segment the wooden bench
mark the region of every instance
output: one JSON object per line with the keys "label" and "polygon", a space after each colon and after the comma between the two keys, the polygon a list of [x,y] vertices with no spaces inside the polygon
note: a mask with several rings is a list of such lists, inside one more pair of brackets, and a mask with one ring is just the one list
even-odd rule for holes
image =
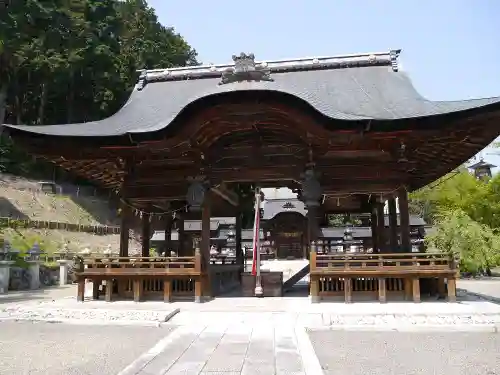
{"label": "wooden bench", "polygon": [[405,253],[383,254],[358,254],[354,253],[330,254],[321,255],[311,250],[310,263],[310,294],[313,302],[318,302],[322,297],[343,295],[346,303],[352,302],[353,294],[376,294],[380,302],[386,302],[388,293],[401,294],[407,299],[411,299],[415,302],[420,302],[420,279],[430,279],[435,280],[437,284],[436,288],[439,294],[445,296],[445,278],[447,281],[448,293],[448,300],[452,302],[456,301],[456,279],[458,275],[458,266],[456,260],[450,255],[439,253]]}

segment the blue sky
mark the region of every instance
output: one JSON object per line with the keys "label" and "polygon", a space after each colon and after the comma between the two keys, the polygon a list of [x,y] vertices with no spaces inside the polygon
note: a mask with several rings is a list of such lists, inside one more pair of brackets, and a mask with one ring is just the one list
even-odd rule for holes
{"label": "blue sky", "polygon": [[[404,70],[408,72],[418,90],[426,97],[433,100],[452,100],[496,96],[500,96],[500,1],[496,0],[356,0],[304,0],[200,1],[148,0],[163,24],[174,27],[199,53],[199,60],[205,63],[222,63],[231,61],[231,55],[240,52],[253,52],[257,59],[272,59],[292,57],[336,55],[349,53],[386,51],[397,48],[402,48],[401,61]],[[484,158],[500,167],[500,156],[491,155],[492,149],[483,151]]]}

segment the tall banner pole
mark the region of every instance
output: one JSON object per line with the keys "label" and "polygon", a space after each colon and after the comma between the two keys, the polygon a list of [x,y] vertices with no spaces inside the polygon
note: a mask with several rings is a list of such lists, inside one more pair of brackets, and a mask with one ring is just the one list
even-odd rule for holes
{"label": "tall banner pole", "polygon": [[255,209],[255,222],[254,245],[254,259],[256,281],[255,292],[255,297],[263,297],[263,291],[261,279],[260,260],[260,211],[261,195],[261,191],[258,186],[255,190],[255,202],[256,200]]}
{"label": "tall banner pole", "polygon": [[259,221],[259,210],[257,197],[255,197],[254,210],[254,224],[253,228],[252,249],[252,269],[251,271],[253,276],[256,276],[257,272],[257,254],[259,231],[258,233]]}

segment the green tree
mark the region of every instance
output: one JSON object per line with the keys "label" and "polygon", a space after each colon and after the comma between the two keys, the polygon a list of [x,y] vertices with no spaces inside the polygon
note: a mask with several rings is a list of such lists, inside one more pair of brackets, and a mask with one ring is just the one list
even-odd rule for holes
{"label": "green tree", "polygon": [[[142,0],[5,0],[0,5],[0,39],[0,123],[27,124],[56,124],[99,120],[113,114],[125,103],[137,79],[137,69],[181,66],[197,64],[196,51],[179,35],[172,29],[160,24],[153,10]],[[12,172],[11,167],[21,162],[25,166],[29,165],[29,159],[4,140],[0,145],[0,156],[3,169]]]}
{"label": "green tree", "polygon": [[460,258],[460,267],[461,271],[474,273],[483,270],[490,274],[492,268],[500,264],[500,238],[489,226],[476,222],[468,215],[464,211],[455,209],[455,210],[446,211],[439,215],[435,227],[435,231],[426,237],[426,241],[430,252],[436,250],[455,255]]}
{"label": "green tree", "polygon": [[431,184],[410,194],[410,209],[411,213],[421,216],[426,222],[432,224],[441,213],[459,209],[464,211],[475,218],[474,211],[477,203],[485,193],[488,183],[477,179],[468,172],[466,168],[461,168],[448,174]]}

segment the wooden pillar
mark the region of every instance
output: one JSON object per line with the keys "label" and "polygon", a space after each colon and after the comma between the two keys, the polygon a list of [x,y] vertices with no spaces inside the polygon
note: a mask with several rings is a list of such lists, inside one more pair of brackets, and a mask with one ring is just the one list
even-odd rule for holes
{"label": "wooden pillar", "polygon": [[408,196],[406,188],[401,188],[398,192],[399,211],[400,217],[401,242],[401,252],[411,252],[410,231],[409,215],[408,200]]}
{"label": "wooden pillar", "polygon": [[128,205],[122,202],[121,212],[120,235],[120,244],[119,257],[127,257],[129,252],[129,235],[131,215],[132,214],[131,209]]}
{"label": "wooden pillar", "polygon": [[316,246],[315,242],[310,243],[310,254],[309,258],[310,270],[310,294],[312,303],[317,303],[320,301],[319,290],[319,277],[313,273],[316,271],[316,261],[317,257]]}
{"label": "wooden pillar", "polygon": [[378,240],[379,252],[384,252],[387,250],[386,247],[386,237],[385,222],[384,207],[384,203],[382,200],[381,202],[377,202],[376,206],[377,208],[377,232]]}
{"label": "wooden pillar", "polygon": [[164,255],[166,256],[170,256],[170,252],[172,251],[172,243],[171,236],[174,219],[170,216],[167,216],[166,222],[165,225],[165,232],[164,239],[165,237],[164,246]]}
{"label": "wooden pillar", "polygon": [[236,262],[239,266],[244,264],[244,258],[242,246],[242,215],[240,210],[238,206],[238,210],[236,214],[235,237],[235,246],[236,258]]}
{"label": "wooden pillar", "polygon": [[378,253],[379,251],[377,228],[377,214],[375,205],[372,205],[372,209],[370,221],[371,226],[372,244],[373,253]]}
{"label": "wooden pillar", "polygon": [[448,277],[447,279],[448,299],[449,302],[456,302],[456,278],[454,277]]}
{"label": "wooden pillar", "polygon": [[202,217],[201,240],[201,252],[203,267],[203,271],[205,274],[205,281],[203,286],[204,292],[203,291],[204,296],[208,297],[212,297],[212,293],[210,271],[210,233],[211,205],[210,192],[208,191],[205,196],[202,208]]}
{"label": "wooden pillar", "polygon": [[398,241],[397,222],[397,218],[396,201],[394,197],[393,197],[388,200],[389,222],[389,231],[390,235],[389,239],[390,247],[390,253],[394,253],[399,251]]}
{"label": "wooden pillar", "polygon": [[[319,235],[319,231],[317,219],[317,206],[311,205],[310,204],[307,208],[307,215],[308,223],[307,221],[308,229],[308,242],[309,244],[314,241],[317,241]],[[305,254],[306,258],[308,258],[308,254]]]}
{"label": "wooden pillar", "polygon": [[178,238],[177,255],[180,256],[187,256],[185,249],[185,231],[184,214],[180,213],[177,222]]}
{"label": "wooden pillar", "polygon": [[149,257],[150,255],[150,240],[151,216],[149,215],[143,215],[142,219],[142,245],[141,257]]}
{"label": "wooden pillar", "polygon": [[379,300],[380,303],[385,303],[386,301],[386,278],[384,277],[382,277],[378,279]]}
{"label": "wooden pillar", "polygon": [[352,301],[352,281],[353,279],[349,277],[345,277],[344,280],[344,291],[345,303],[351,303]]}
{"label": "wooden pillar", "polygon": [[413,300],[416,304],[417,303],[421,302],[420,287],[420,280],[418,277],[414,277],[413,279],[412,277],[412,282]]}

